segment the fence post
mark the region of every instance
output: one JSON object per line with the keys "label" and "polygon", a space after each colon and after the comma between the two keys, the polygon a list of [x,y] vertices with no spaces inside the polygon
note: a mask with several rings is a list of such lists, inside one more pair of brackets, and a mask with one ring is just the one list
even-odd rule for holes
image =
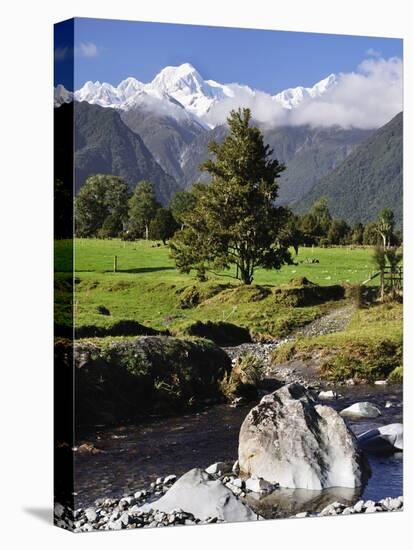
{"label": "fence post", "polygon": [[117,271],[117,257],[115,254],[113,264],[113,272],[116,273]]}

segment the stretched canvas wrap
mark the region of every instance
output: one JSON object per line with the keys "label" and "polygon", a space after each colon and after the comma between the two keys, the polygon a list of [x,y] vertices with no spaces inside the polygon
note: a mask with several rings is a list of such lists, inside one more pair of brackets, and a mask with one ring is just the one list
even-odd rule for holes
{"label": "stretched canvas wrap", "polygon": [[403,269],[402,196],[403,107],[402,102],[403,43],[401,39],[75,18],[55,25],[54,139],[55,243],[55,525],[77,532],[399,511],[403,509],[402,336]]}

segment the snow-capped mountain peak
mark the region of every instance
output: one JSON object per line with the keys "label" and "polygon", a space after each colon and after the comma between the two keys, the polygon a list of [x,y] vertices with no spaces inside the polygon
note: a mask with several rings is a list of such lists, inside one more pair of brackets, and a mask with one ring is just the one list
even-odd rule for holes
{"label": "snow-capped mountain peak", "polygon": [[[120,82],[116,87],[108,83],[96,81],[88,81],[78,90],[73,93],[66,91],[62,85],[55,88],[55,105],[58,106],[73,99],[103,106],[124,110],[143,108],[153,111],[160,111],[164,115],[176,118],[189,118],[203,125],[211,126],[211,114],[222,101],[232,99],[234,106],[239,98],[240,104],[248,105],[259,94],[265,94],[242,84],[222,84],[213,80],[204,80],[198,71],[189,62],[176,66],[167,66],[158,73],[150,83],[144,83],[133,77],[129,77]],[[302,102],[314,100],[330,92],[339,83],[336,74],[331,74],[311,87],[298,86],[294,88],[290,88],[272,96],[267,94],[272,103],[287,110],[296,109]]]}
{"label": "snow-capped mountain peak", "polygon": [[311,87],[307,87],[299,86],[295,88],[289,88],[273,96],[276,101],[283,107],[287,109],[292,109],[298,106],[302,102],[309,99],[313,99],[319,97],[328,92],[337,84],[338,80],[335,74],[330,74],[328,77],[320,81]]}

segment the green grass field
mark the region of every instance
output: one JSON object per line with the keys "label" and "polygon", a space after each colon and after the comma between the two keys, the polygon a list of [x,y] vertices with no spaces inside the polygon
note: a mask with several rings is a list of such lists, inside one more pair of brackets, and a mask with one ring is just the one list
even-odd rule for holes
{"label": "green grass field", "polygon": [[[176,271],[167,246],[156,247],[156,243],[149,241],[125,242],[120,240],[76,239],[74,243],[75,259],[75,270],[78,276],[84,276],[88,273],[110,274],[113,270],[113,256],[118,256],[118,279],[132,277],[136,280],[136,276],[178,283],[187,283],[195,280],[194,275],[183,275]],[[371,258],[372,254],[371,248],[336,247],[338,248],[300,248],[298,256],[294,256],[297,266],[285,266],[279,270],[257,270],[254,283],[275,285],[288,282],[291,278],[303,276],[320,285],[328,285],[338,283],[361,283],[374,271]],[[59,272],[71,271],[71,241],[64,240],[55,242],[55,251],[56,255],[55,270]],[[231,275],[236,275],[233,271],[219,275],[209,274],[210,279],[223,282],[228,281]],[[318,258],[319,263],[310,264],[302,262]]]}
{"label": "green grass field", "polygon": [[[279,270],[257,270],[254,285],[243,288],[230,271],[218,274],[209,273],[207,282],[199,284],[194,273],[182,274],[176,270],[166,247],[150,241],[126,242],[117,240],[78,239],[74,242],[76,279],[75,314],[77,326],[95,326],[108,328],[118,321],[128,319],[156,329],[168,329],[178,334],[185,332],[186,327],[195,321],[225,321],[250,328],[253,332],[281,336],[321,315],[327,309],[336,305],[330,303],[305,307],[289,307],[274,303],[271,295],[259,300],[259,305],[254,294],[257,285],[266,285],[274,287],[289,283],[290,279],[304,276],[314,283],[325,285],[363,282],[372,272],[371,249],[330,248],[301,248],[296,259],[297,265],[285,266]],[[70,260],[72,243],[68,241],[57,241],[55,259],[57,281],[64,279],[71,270]],[[183,309],[181,304],[183,293],[194,287],[202,296],[201,304],[196,307]],[[57,307],[57,322],[67,325],[70,320],[64,316],[71,308]],[[62,303],[67,299],[65,287],[57,282],[57,301]],[[98,310],[99,305],[109,309],[110,315],[102,315]],[[113,273],[113,258],[116,254],[118,271]],[[310,259],[318,259],[320,263],[304,263]]]}

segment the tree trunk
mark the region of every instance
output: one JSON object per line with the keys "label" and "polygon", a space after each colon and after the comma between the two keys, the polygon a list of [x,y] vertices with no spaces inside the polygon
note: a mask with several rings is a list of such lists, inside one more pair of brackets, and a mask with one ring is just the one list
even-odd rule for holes
{"label": "tree trunk", "polygon": [[149,228],[148,224],[145,224],[145,239],[148,240],[149,240]]}

